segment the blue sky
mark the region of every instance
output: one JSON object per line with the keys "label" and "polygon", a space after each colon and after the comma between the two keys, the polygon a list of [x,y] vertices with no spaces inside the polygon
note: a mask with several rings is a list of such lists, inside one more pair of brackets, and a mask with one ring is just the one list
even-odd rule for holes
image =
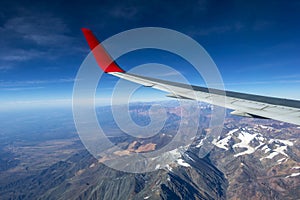
{"label": "blue sky", "polygon": [[[279,97],[300,99],[299,89],[300,85],[300,1],[210,1],[202,0],[185,2],[181,1],[94,1],[60,1],[36,2],[8,1],[2,0],[0,4],[0,96],[1,108],[43,106],[51,104],[70,105],[72,95],[73,81],[82,62],[90,51],[79,28],[84,27],[92,29],[99,39],[103,40],[115,34],[133,28],[153,26],[167,28],[182,32],[196,40],[206,49],[217,65],[221,73],[226,89],[236,91],[275,96]],[[148,52],[142,53],[138,52],[120,60],[124,69],[129,70],[133,60],[140,64],[150,62],[161,62],[156,58],[165,58],[162,63],[168,63],[188,77],[194,76],[178,66],[171,62],[175,60],[169,56],[159,56],[159,52]],[[117,81],[113,78],[105,77],[104,86],[109,87]],[[108,94],[104,92],[97,95],[103,99],[108,98]]]}

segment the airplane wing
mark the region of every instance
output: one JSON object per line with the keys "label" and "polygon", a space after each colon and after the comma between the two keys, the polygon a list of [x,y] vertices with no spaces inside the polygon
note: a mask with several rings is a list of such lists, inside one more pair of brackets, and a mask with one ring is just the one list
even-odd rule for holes
{"label": "airplane wing", "polygon": [[[233,110],[230,114],[247,117],[271,119],[278,120],[284,122],[300,125],[300,101],[288,99],[263,96],[229,91],[224,91],[216,89],[190,85],[153,78],[127,73],[114,61],[90,30],[82,27],[82,31],[95,58],[99,66],[104,72],[126,80],[140,84],[144,86],[149,87],[163,91],[168,92],[167,96],[176,98],[191,99],[208,103],[219,106],[223,106]],[[224,97],[225,99],[225,105],[224,102]]]}

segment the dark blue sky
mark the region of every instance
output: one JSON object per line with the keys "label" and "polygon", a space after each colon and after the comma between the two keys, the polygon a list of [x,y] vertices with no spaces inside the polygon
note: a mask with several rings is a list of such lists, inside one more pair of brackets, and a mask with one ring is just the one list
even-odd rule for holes
{"label": "dark blue sky", "polygon": [[[0,98],[1,108],[5,107],[23,105],[27,106],[54,103],[69,103],[72,96],[73,81],[82,62],[89,52],[88,47],[80,30],[81,26],[92,29],[99,39],[103,40],[115,34],[129,29],[149,26],[170,28],[188,35],[200,43],[209,53],[217,65],[223,78],[226,89],[237,91],[282,97],[300,99],[300,1],[208,1],[204,0],[192,1],[94,1],[51,1],[47,2],[23,1],[4,1],[0,1]],[[136,54],[136,57],[130,55],[123,63],[126,70],[130,69],[130,58],[148,62],[143,55]],[[109,77],[106,82],[111,83]],[[149,61],[153,61],[149,55]]]}

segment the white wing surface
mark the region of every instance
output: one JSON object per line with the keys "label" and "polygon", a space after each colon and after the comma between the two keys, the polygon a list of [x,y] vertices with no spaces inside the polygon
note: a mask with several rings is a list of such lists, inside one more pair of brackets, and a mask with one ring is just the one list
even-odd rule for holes
{"label": "white wing surface", "polygon": [[293,124],[300,125],[300,101],[288,99],[263,96],[229,91],[225,91],[197,86],[195,86],[163,80],[127,73],[114,62],[110,56],[98,41],[90,30],[83,28],[82,30],[98,64],[104,72],[115,76],[147,87],[151,87],[168,93],[167,96],[171,97],[197,100],[219,106],[223,106],[230,109],[234,110],[231,114],[248,117],[272,119]]}

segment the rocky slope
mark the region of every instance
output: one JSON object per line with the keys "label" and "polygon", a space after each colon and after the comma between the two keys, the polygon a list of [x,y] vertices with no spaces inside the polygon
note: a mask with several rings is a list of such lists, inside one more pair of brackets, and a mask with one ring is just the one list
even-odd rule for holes
{"label": "rocky slope", "polygon": [[165,169],[158,170],[150,173],[138,174],[128,173],[117,171],[107,167],[96,160],[85,151],[79,153],[74,155],[65,161],[61,161],[44,170],[40,173],[34,176],[30,176],[18,181],[13,182],[0,188],[1,192],[1,198],[6,199],[104,199],[197,199],[226,199],[226,194],[227,182],[222,172],[212,165],[208,158],[200,159],[192,152],[187,152],[181,155],[179,161],[171,164]]}
{"label": "rocky slope", "polygon": [[214,140],[214,145],[216,146],[210,154],[210,157],[213,162],[225,175],[229,183],[227,194],[228,199],[299,199],[300,195],[300,143],[299,139],[300,129],[294,126],[282,123],[270,121],[268,125],[263,121],[259,121],[255,124],[248,123],[247,120],[240,122],[234,121],[228,121],[221,137]]}
{"label": "rocky slope", "polygon": [[[136,174],[114,170],[106,166],[94,158],[86,151],[78,138],[68,137],[57,140],[36,141],[11,139],[2,143],[0,157],[1,164],[0,171],[0,199],[244,199],[300,199],[300,128],[289,124],[268,120],[257,120],[227,116],[221,136],[212,140],[213,147],[208,155],[203,158],[198,158],[205,148],[203,140],[211,130],[207,128],[211,107],[207,106],[202,108],[205,112],[200,118],[201,126],[190,148],[181,147],[171,151],[174,161],[166,165],[161,169],[152,172]],[[112,142],[121,147],[127,153],[152,151],[165,145],[171,140],[176,130],[174,123],[179,120],[179,109],[175,106],[171,106],[168,111],[171,118],[163,132],[153,137],[141,140],[123,135],[119,135],[119,132],[110,129]],[[138,106],[131,109],[136,120],[142,119],[141,124],[146,123],[149,119],[141,117],[134,112],[145,114],[144,110]],[[114,127],[110,119],[105,115],[107,128]],[[120,157],[126,154],[115,154]],[[101,110],[102,114],[107,110]],[[189,135],[189,129],[185,133]]]}

